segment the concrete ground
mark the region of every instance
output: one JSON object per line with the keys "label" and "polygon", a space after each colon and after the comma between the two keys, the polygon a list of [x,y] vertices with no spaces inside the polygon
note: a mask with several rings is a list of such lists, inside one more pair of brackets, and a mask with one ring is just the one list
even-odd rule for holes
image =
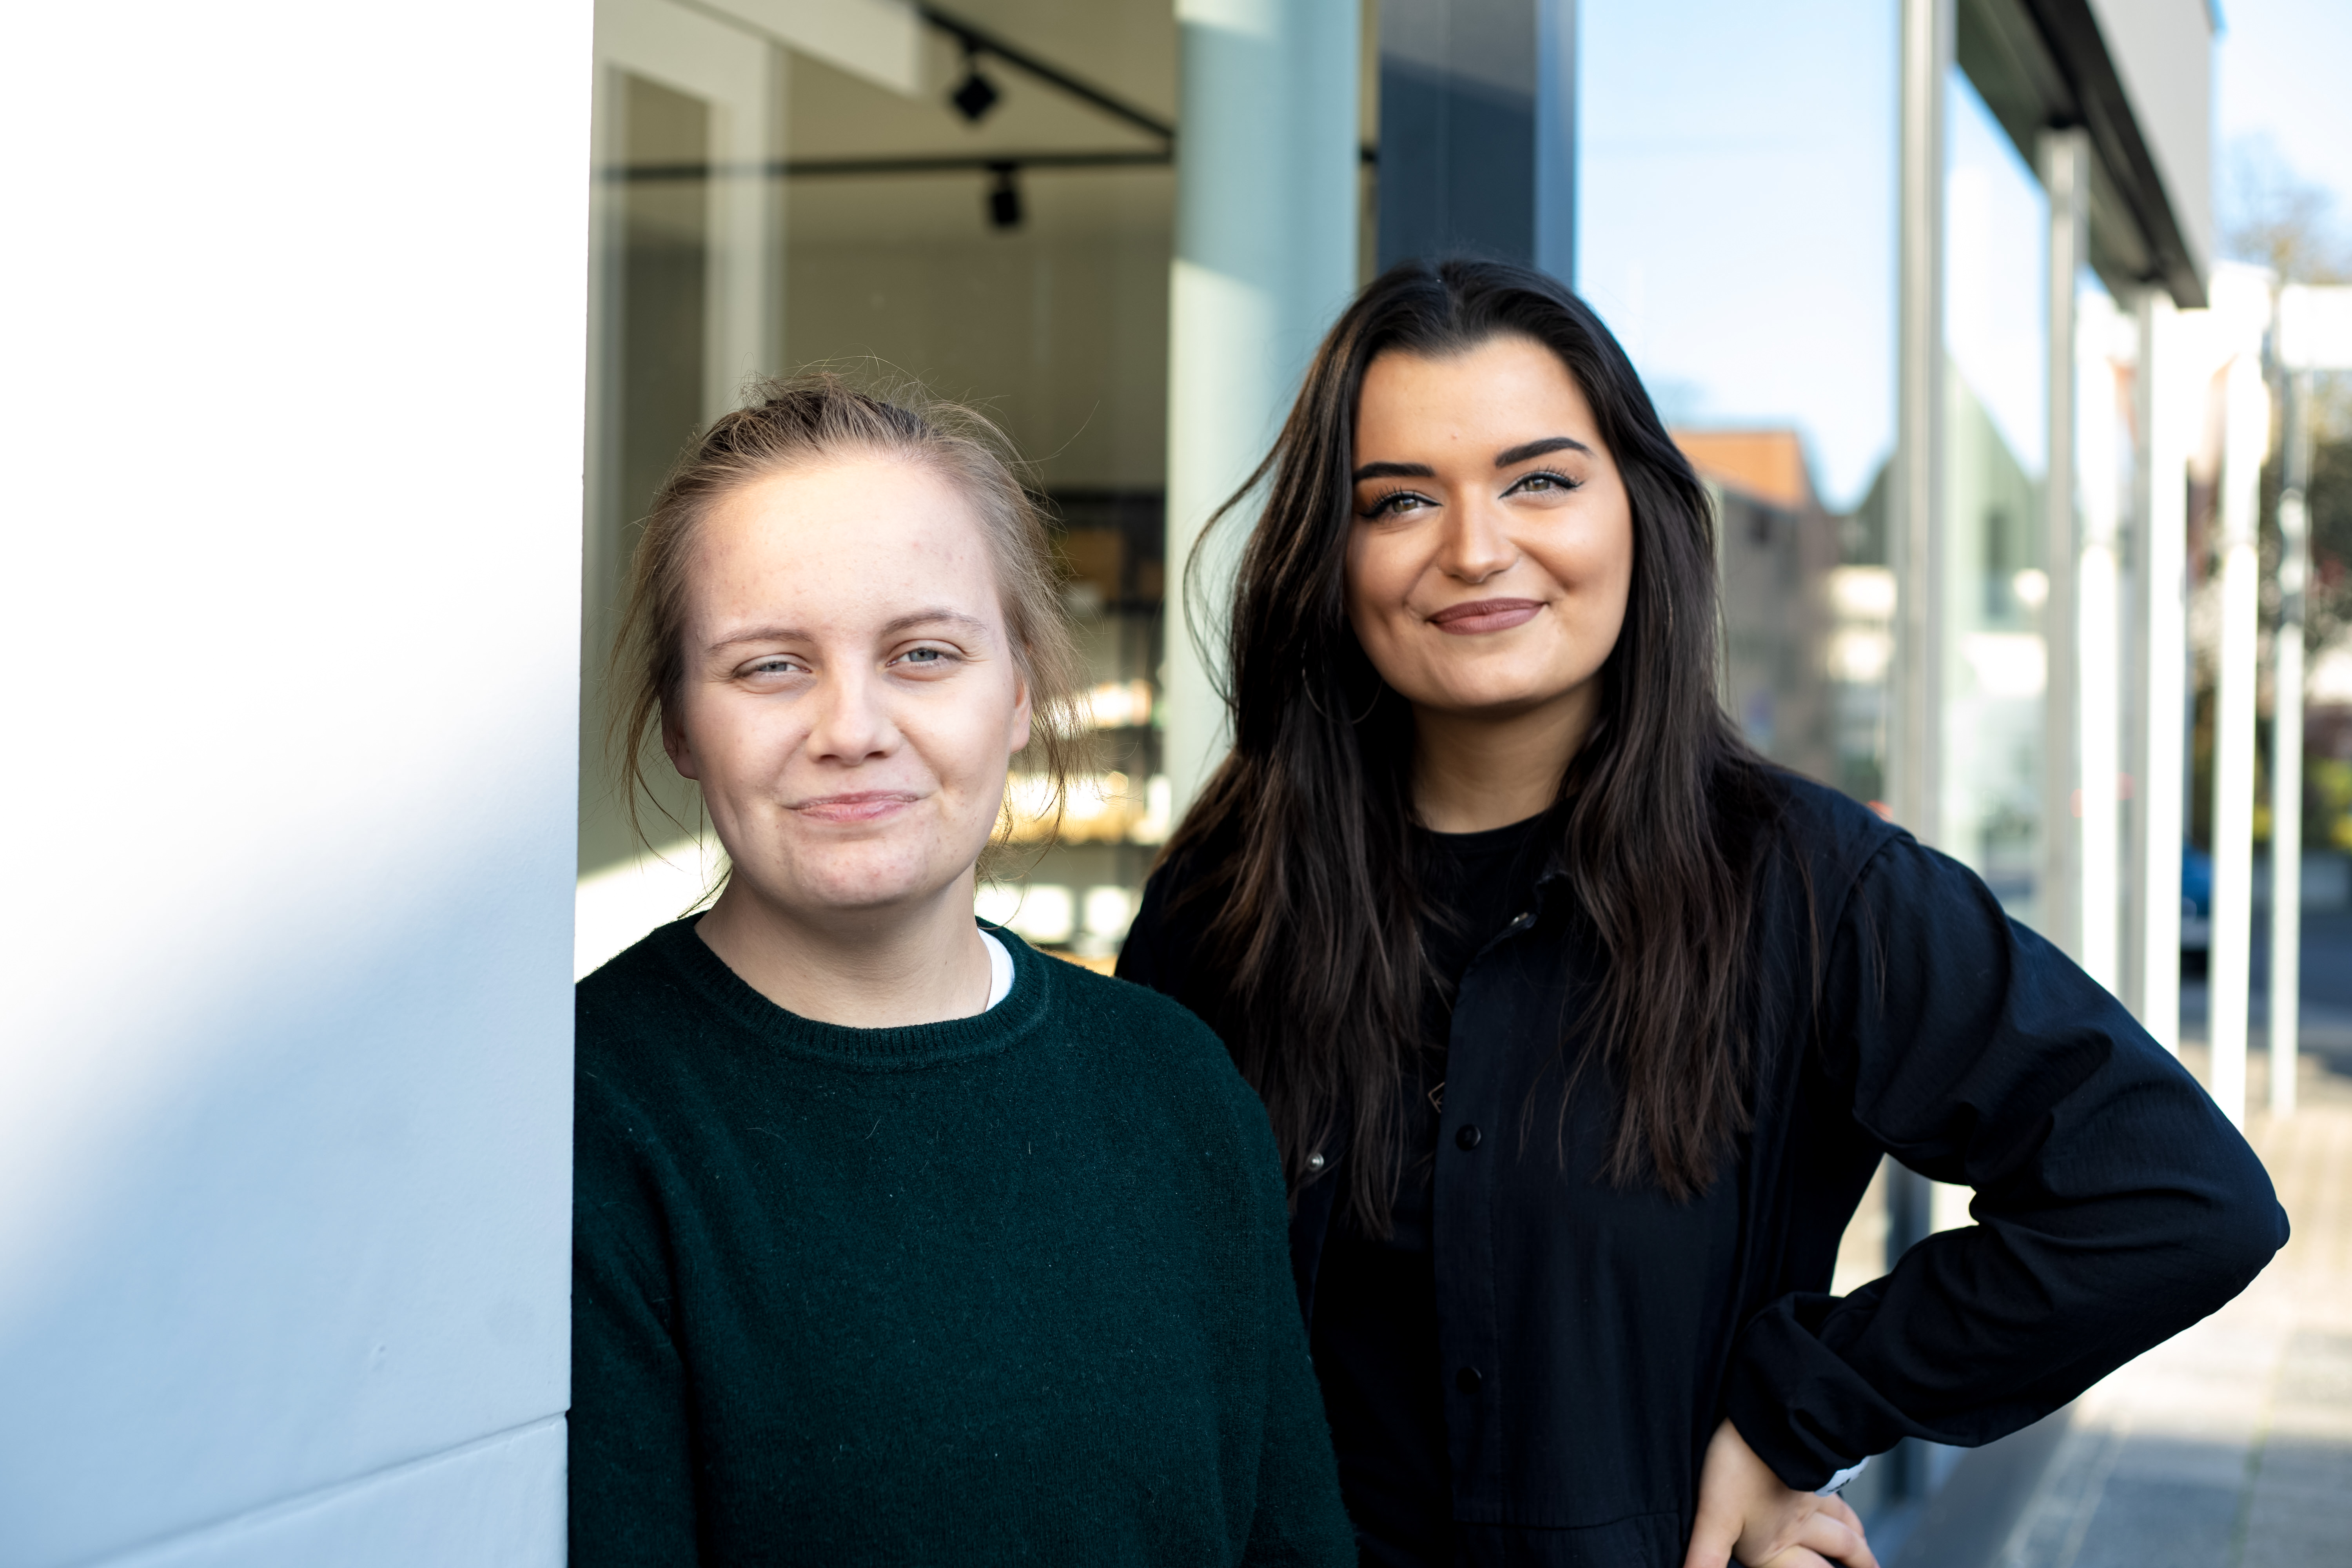
{"label": "concrete ground", "polygon": [[[2352,952],[2309,952],[2297,1114],[2275,1122],[2256,1109],[2247,1131],[2270,1169],[2294,1228],[2290,1245],[2242,1296],[2206,1321],[2111,1375],[2058,1418],[1967,1458],[1895,1557],[1897,1568],[2352,1568]],[[2258,1026],[2247,1100],[2255,1109],[2268,1103],[2266,1042]],[[2192,1039],[2183,1058],[2204,1078],[2202,1040]]]}

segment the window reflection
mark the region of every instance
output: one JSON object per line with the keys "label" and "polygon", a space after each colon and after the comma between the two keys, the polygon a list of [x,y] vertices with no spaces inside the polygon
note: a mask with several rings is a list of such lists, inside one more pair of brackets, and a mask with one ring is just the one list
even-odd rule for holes
{"label": "window reflection", "polygon": [[1677,438],[1719,498],[1726,624],[1727,706],[1751,742],[1779,761],[1871,802],[1885,797],[1887,679],[1894,649],[1895,580],[1887,568],[1885,475],[1894,440],[1895,9],[1872,0],[1812,0],[1770,8],[1718,0],[1665,8],[1628,0],[1591,0],[1580,6],[1577,285],[1621,336]]}
{"label": "window reflection", "polygon": [[2048,204],[2041,186],[1967,78],[1955,69],[1948,80],[1946,255],[1943,636],[1944,773],[1940,815],[1946,848],[1975,868],[2013,916],[2032,924],[2038,917],[2042,831],[2043,695],[2049,665],[2042,624],[2051,584],[2043,567],[2042,483],[2045,470],[2048,369],[2045,306]]}
{"label": "window reflection", "polygon": [[633,524],[685,441],[757,376],[825,363],[873,382],[908,380],[979,406],[1010,433],[1050,501],[1087,672],[1100,761],[1053,841],[1024,803],[1034,791],[1018,759],[1008,799],[1026,874],[982,890],[982,910],[1039,942],[1106,963],[1122,936],[1171,806],[1159,756],[1169,271],[1172,234],[1175,19],[1167,0],[974,0],[851,21],[823,5],[600,0],[597,218],[585,565],[579,967],[589,967],[696,900],[716,868],[688,789],[674,787],[658,856],[640,853],[604,761],[601,672]]}

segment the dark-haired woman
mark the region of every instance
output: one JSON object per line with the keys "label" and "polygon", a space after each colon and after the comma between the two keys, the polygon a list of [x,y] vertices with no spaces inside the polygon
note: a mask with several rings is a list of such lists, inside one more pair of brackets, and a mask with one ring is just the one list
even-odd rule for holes
{"label": "dark-haired woman", "polygon": [[[1243,556],[1230,638],[1234,746],[1171,842],[1121,958],[1121,973],[1181,998],[1214,1026],[1270,1110],[1293,1194],[1293,1267],[1364,1562],[1871,1567],[1857,1518],[1826,1489],[1906,1436],[1972,1446],[2024,1426],[2237,1293],[2284,1240],[2284,1221],[2258,1161],[2189,1077],[2100,988],[2002,909],[1973,874],[1841,796],[1769,767],[1728,727],[1716,699],[1717,588],[1709,505],[1618,346],[1585,305],[1547,277],[1503,265],[1405,265],[1373,283],[1331,331],[1263,471],[1270,497]],[[1885,1279],[1841,1300],[1826,1294],[1840,1237],[1882,1154],[1975,1191],[1974,1224],[1914,1247]]]}

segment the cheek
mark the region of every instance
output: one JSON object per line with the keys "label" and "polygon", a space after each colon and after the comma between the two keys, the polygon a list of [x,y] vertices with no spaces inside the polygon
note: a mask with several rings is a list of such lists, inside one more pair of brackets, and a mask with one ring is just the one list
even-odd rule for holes
{"label": "cheek", "polygon": [[1017,690],[1010,684],[981,693],[959,693],[955,699],[926,706],[915,738],[933,773],[944,783],[993,796],[1007,769],[1017,700]]}
{"label": "cheek", "polygon": [[1541,564],[1563,587],[1622,603],[1630,586],[1633,548],[1630,512],[1620,506],[1613,514],[1593,519],[1548,540],[1538,552]]}
{"label": "cheek", "polygon": [[1344,563],[1343,597],[1349,617],[1360,640],[1370,642],[1380,637],[1387,622],[1403,611],[1404,598],[1412,580],[1409,563],[1402,562],[1392,542],[1360,530],[1350,538]]}

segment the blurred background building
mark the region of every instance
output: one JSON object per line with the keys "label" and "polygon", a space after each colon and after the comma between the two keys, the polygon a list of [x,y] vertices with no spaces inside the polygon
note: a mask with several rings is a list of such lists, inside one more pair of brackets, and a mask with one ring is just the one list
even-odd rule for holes
{"label": "blurred background building", "polygon": [[[761,376],[822,363],[973,402],[1013,436],[1051,506],[1100,760],[1056,829],[1017,774],[1007,808],[1028,858],[980,891],[980,911],[1076,963],[1112,963],[1155,855],[1223,748],[1213,645],[1234,536],[1202,530],[1263,455],[1318,337],[1356,287],[1395,260],[1469,250],[1567,278],[1618,331],[1720,509],[1727,708],[1755,745],[1965,860],[2248,1115],[2248,1046],[2264,1024],[2292,1048],[2301,936],[2256,910],[2301,910],[2352,947],[2352,404],[2324,354],[2298,380],[2273,335],[2280,286],[2352,281],[2320,194],[2272,142],[2215,147],[2216,5],[2194,0],[424,0],[392,19],[239,0],[224,11],[39,12],[7,115],[42,237],[10,262],[7,456],[26,539],[0,626],[20,669],[160,661],[204,685],[93,729],[83,681],[38,680],[22,735],[68,735],[108,821],[205,821],[94,847],[79,826],[28,851],[12,918],[0,1076],[0,1561],[19,1564],[561,1561],[570,979],[699,901],[720,868],[690,791],[669,789],[640,844],[613,784],[604,662],[634,528],[680,447]],[[2071,1475],[2057,1425],[1971,1472],[1951,1452],[1898,1451],[1858,1483],[1886,1561],[1960,1563],[1953,1517],[2016,1521],[2039,1475]],[[1890,1165],[1847,1236],[1838,1288],[1857,1286],[1962,1204]],[[2337,79],[2273,41],[2266,68],[2315,100]],[[88,655],[89,601],[148,642]],[[2294,1058],[2267,1100],[2293,1109]]]}

